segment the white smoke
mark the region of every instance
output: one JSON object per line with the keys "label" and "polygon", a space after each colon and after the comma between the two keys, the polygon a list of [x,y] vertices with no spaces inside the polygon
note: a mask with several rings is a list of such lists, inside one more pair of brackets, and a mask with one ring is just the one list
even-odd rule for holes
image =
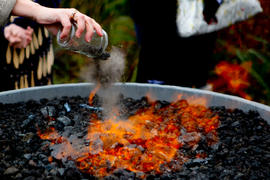
{"label": "white smoke", "polygon": [[112,87],[113,84],[117,82],[121,82],[122,80],[125,68],[125,53],[120,49],[116,47],[112,47],[112,49],[110,53],[110,58],[107,60],[93,60],[88,67],[83,68],[82,72],[81,72],[80,76],[83,80],[87,82],[91,82],[96,84],[100,83],[101,87],[98,92],[103,92],[98,96],[101,98],[103,106],[105,116],[110,116],[110,114],[113,110],[118,100],[119,94],[119,93],[116,89]]}
{"label": "white smoke", "polygon": [[122,80],[123,72],[124,74],[125,64],[125,56],[124,52],[120,49],[116,47],[112,47],[112,49],[110,53],[110,56],[108,60],[92,60],[89,64],[89,65],[83,68],[80,74],[80,77],[83,81],[96,83],[100,83],[103,88],[109,87],[112,83],[119,82]]}

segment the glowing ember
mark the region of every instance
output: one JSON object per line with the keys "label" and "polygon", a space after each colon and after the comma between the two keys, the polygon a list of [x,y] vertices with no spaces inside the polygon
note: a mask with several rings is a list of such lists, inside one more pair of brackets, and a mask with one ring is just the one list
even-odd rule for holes
{"label": "glowing ember", "polygon": [[[90,144],[84,145],[84,149],[79,153],[73,143],[69,143],[67,139],[61,137],[54,129],[50,129],[47,133],[39,134],[42,139],[48,139],[54,143],[51,145],[61,144],[61,150],[56,153],[55,157],[60,159],[63,158],[72,157],[81,171],[85,173],[89,173],[97,177],[103,177],[108,175],[117,169],[124,169],[136,172],[153,173],[158,174],[180,170],[182,166],[188,159],[180,150],[183,146],[195,148],[204,135],[209,146],[217,142],[218,139],[216,130],[219,124],[218,117],[205,107],[200,105],[189,105],[186,100],[179,100],[164,107],[160,108],[157,103],[152,103],[150,107],[137,110],[136,114],[131,116],[125,120],[119,120],[119,116],[113,116],[109,119],[103,120],[98,119],[97,115],[93,114],[90,120],[90,125],[85,139]],[[208,155],[204,153],[197,153],[196,158],[204,158]]]}

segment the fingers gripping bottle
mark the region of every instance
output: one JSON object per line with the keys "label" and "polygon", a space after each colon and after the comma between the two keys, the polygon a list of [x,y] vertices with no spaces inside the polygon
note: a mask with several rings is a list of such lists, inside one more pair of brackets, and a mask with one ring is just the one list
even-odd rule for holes
{"label": "fingers gripping bottle", "polygon": [[69,50],[85,55],[90,58],[106,60],[110,56],[109,53],[105,52],[106,49],[108,45],[108,38],[107,33],[103,30],[102,29],[103,35],[101,38],[94,30],[94,33],[90,42],[86,42],[85,39],[85,35],[86,31],[83,32],[80,38],[75,37],[75,33],[77,29],[77,27],[75,23],[73,23],[71,29],[69,36],[63,39],[60,39],[60,34],[62,33],[62,29],[59,30],[57,36],[57,43],[62,47]]}

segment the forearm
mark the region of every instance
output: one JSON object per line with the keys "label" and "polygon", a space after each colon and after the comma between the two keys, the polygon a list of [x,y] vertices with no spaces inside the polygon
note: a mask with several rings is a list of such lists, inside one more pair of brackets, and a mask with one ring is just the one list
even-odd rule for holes
{"label": "forearm", "polygon": [[[20,16],[20,17],[13,19],[15,20],[11,23],[13,23],[22,27],[26,29],[28,25],[34,29],[37,25],[38,27],[38,23],[37,23],[34,21],[28,18],[27,18]],[[46,7],[54,8],[58,8],[59,6],[59,0],[35,0],[34,2]]]}
{"label": "forearm", "polygon": [[33,19],[37,16],[37,13],[43,8],[37,3],[33,2],[30,0],[17,0],[17,1],[12,11],[12,14],[18,16],[22,16],[27,17]]}
{"label": "forearm", "polygon": [[65,38],[69,33],[72,25],[72,21],[77,22],[78,28],[77,26],[76,37],[80,37],[84,30],[88,31],[85,35],[85,40],[89,42],[90,41],[94,31],[95,30],[99,36],[103,35],[101,26],[93,19],[81,13],[75,9],[71,8],[47,8],[29,0],[17,0],[12,12],[15,15],[20,16],[24,16],[32,19],[41,24],[47,25],[48,28],[50,28],[51,32],[57,32],[60,28],[59,24],[63,26],[62,35],[61,33],[60,38]]}
{"label": "forearm", "polygon": [[29,0],[17,0],[17,2],[12,12],[14,15],[27,17],[32,19],[41,24],[51,24],[51,22],[58,22],[59,20],[57,19],[59,15],[59,12],[57,13],[54,8],[50,8],[42,6],[37,3],[33,2]]}

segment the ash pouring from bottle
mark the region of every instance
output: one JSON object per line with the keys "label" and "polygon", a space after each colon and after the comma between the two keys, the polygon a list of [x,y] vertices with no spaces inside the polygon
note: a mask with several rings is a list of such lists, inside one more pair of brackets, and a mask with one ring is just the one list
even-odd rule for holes
{"label": "ash pouring from bottle", "polygon": [[93,82],[97,84],[100,84],[102,88],[107,88],[113,83],[121,81],[124,72],[125,64],[125,56],[123,52],[120,48],[114,47],[113,46],[110,52],[111,53],[103,53],[100,57],[94,58],[92,62],[88,68],[87,67],[88,74],[84,74],[86,75],[86,79],[85,80],[89,82]]}
{"label": "ash pouring from bottle", "polygon": [[110,56],[105,60],[104,61],[104,57],[109,55],[104,54],[102,57],[96,58],[91,61],[89,61],[89,65],[81,69],[80,77],[83,81],[95,83],[97,87],[99,87],[98,91],[102,91],[102,106],[104,110],[103,113],[107,115],[109,115],[113,108],[117,102],[120,93],[116,90],[112,90],[112,84],[117,82],[121,82],[123,77],[125,66],[125,54],[120,48],[116,47],[113,46],[110,51]]}

